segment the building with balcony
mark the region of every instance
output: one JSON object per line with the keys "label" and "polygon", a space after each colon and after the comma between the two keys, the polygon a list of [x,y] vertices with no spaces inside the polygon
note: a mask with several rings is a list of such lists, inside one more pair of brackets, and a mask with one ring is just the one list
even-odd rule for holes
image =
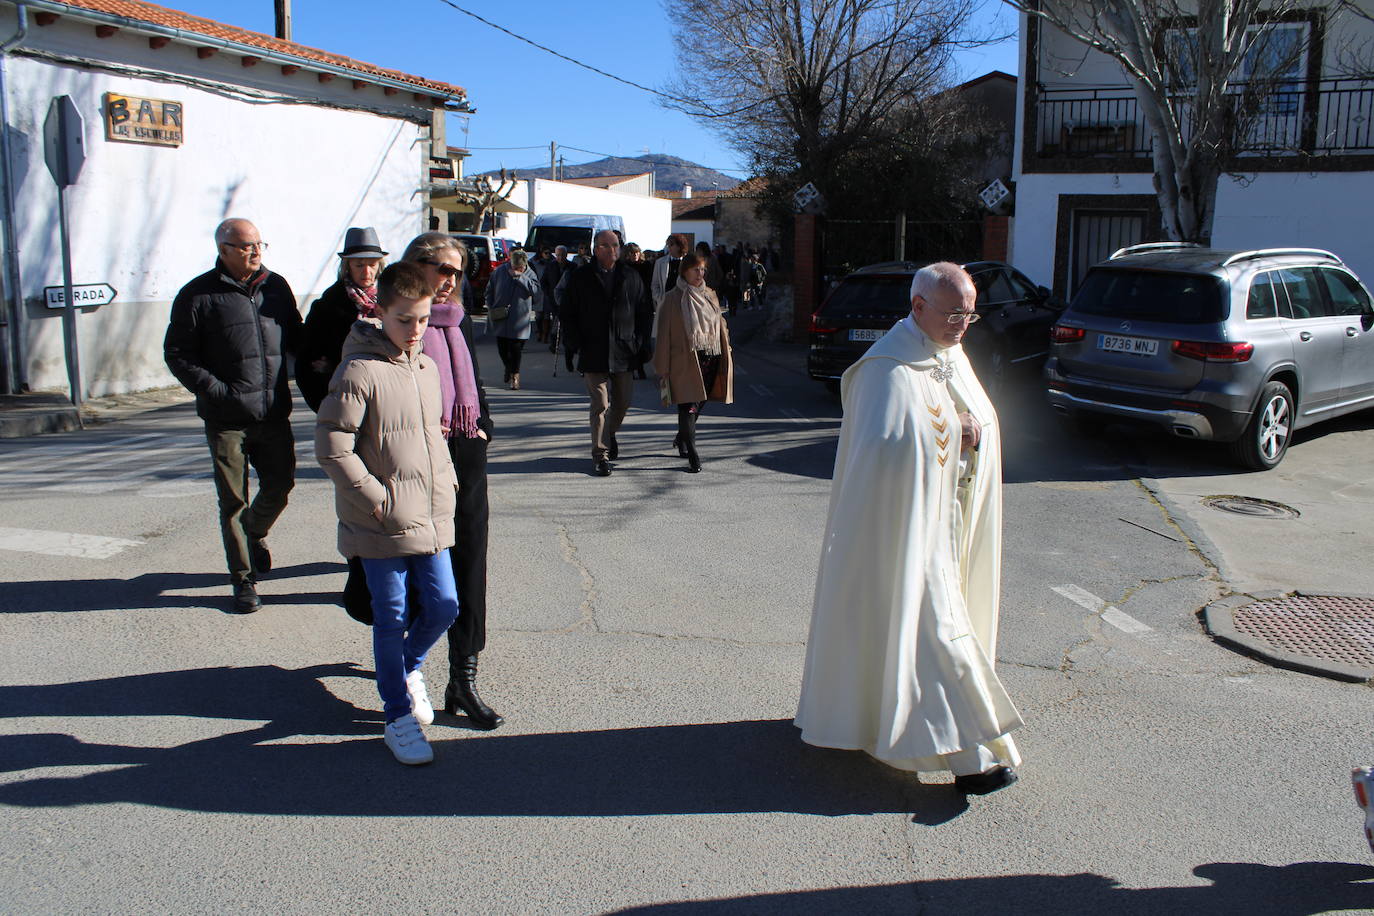
{"label": "building with balcony", "polygon": [[[1250,93],[1252,102],[1233,139],[1234,152],[1217,188],[1211,244],[1222,248],[1305,247],[1330,248],[1366,277],[1374,277],[1374,252],[1367,243],[1365,207],[1374,199],[1374,51],[1374,22],[1314,6],[1272,21],[1271,57],[1283,60],[1278,68],[1249,74],[1243,64],[1231,91],[1240,100]],[[1152,135],[1120,64],[1038,19],[1022,14],[1020,27],[1021,45],[1017,133],[1013,167],[1016,195],[1010,258],[1032,277],[1052,279],[1056,292],[1071,296],[1090,265],[1126,245],[1163,238],[1160,210],[1153,183]],[[1359,0],[1360,9],[1374,12],[1374,0]]]}

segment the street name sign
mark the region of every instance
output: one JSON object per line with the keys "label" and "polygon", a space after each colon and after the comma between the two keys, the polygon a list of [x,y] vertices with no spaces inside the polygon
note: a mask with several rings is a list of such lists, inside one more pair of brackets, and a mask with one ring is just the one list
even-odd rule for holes
{"label": "street name sign", "polygon": [[[72,285],[72,299],[74,306],[79,308],[109,304],[115,300],[118,291],[107,283],[95,284]],[[51,286],[44,289],[47,308],[60,309],[66,306],[63,286]]]}

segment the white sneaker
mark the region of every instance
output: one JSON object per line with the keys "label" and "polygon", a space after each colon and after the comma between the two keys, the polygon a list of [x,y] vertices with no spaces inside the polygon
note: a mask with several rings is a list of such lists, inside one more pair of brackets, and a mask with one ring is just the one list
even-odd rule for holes
{"label": "white sneaker", "polygon": [[406,677],[407,690],[412,704],[412,713],[419,724],[424,725],[432,724],[435,718],[435,713],[427,693],[421,669],[417,669]]}
{"label": "white sneaker", "polygon": [[409,765],[418,765],[430,763],[433,759],[433,752],[413,714],[407,714],[385,725],[384,740],[399,762]]}

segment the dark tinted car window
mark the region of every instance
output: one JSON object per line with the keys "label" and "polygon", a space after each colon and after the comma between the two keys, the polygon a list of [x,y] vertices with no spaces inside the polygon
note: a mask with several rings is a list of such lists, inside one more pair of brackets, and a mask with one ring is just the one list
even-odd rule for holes
{"label": "dark tinted car window", "polygon": [[1321,290],[1315,268],[1292,268],[1275,272],[1274,281],[1283,285],[1287,293],[1287,310],[1283,311],[1284,301],[1280,300],[1281,312],[1285,318],[1302,319],[1325,317],[1328,313],[1326,302]]}
{"label": "dark tinted car window", "polygon": [[1278,301],[1275,295],[1275,289],[1271,282],[1271,272],[1265,272],[1256,275],[1252,281],[1247,302],[1247,319],[1257,319],[1274,318],[1278,316]]}
{"label": "dark tinted car window", "polygon": [[978,305],[1001,305],[1016,298],[1010,288],[1002,271],[994,270],[988,270],[974,276],[975,286],[979,292]]}
{"label": "dark tinted car window", "polygon": [[1335,314],[1345,316],[1359,316],[1369,312],[1371,308],[1368,295],[1355,279],[1343,271],[1331,269],[1320,269],[1319,272],[1325,283]]}
{"label": "dark tinted car window", "polygon": [[1022,275],[1013,270],[1006,273],[1006,279],[1011,291],[1013,298],[1020,300],[1038,300],[1040,296],[1038,291],[1034,285]]}
{"label": "dark tinted car window", "polygon": [[1089,273],[1072,302],[1072,311],[1085,314],[1185,324],[1201,324],[1218,322],[1225,318],[1226,310],[1220,281],[1214,276],[1125,270],[1093,269]]}
{"label": "dark tinted car window", "polygon": [[899,317],[911,311],[910,295],[911,277],[901,276],[850,275],[833,291],[820,312],[822,316],[834,319],[852,315],[890,314]]}

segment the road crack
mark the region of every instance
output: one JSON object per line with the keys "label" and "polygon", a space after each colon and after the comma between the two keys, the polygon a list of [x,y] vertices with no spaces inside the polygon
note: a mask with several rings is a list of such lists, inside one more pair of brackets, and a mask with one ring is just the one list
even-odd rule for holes
{"label": "road crack", "polygon": [[579,618],[575,623],[554,632],[565,633],[580,631],[602,632],[596,620],[595,604],[599,594],[597,589],[595,577],[581,559],[577,548],[566,525],[560,523],[557,528],[560,541],[562,559],[576,570],[580,577],[583,597],[578,609]]}

